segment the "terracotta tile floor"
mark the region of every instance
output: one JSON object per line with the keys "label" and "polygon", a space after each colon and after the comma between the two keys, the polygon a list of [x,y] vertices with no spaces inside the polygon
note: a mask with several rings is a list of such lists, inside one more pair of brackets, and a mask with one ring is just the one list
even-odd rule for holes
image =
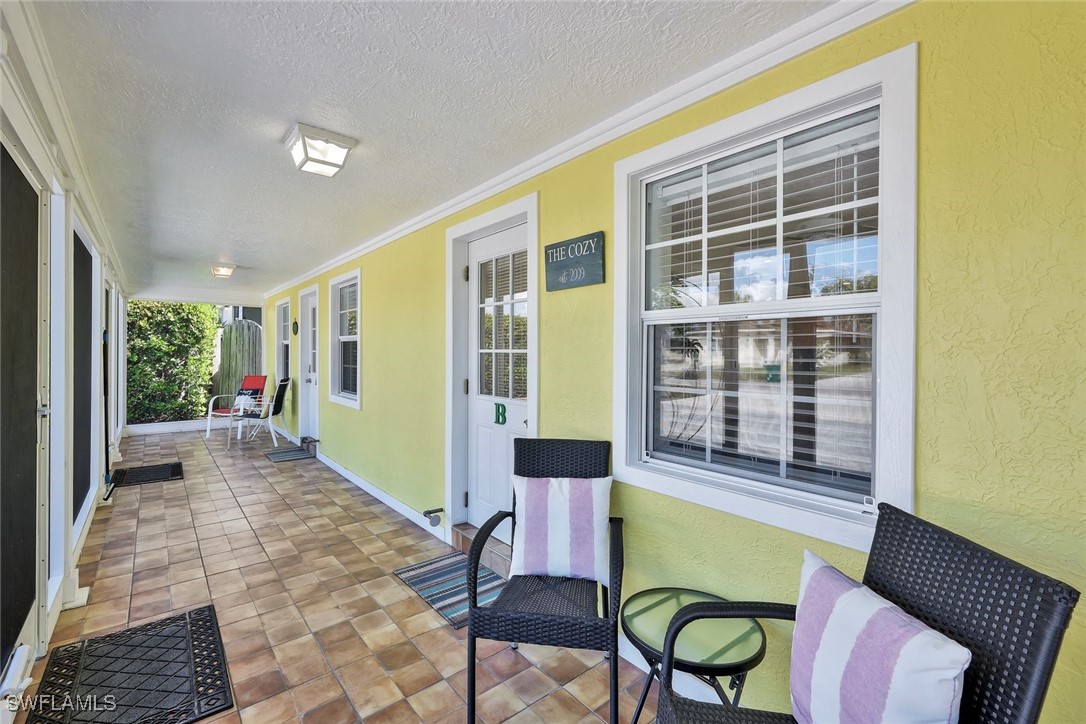
{"label": "terracotta tile floor", "polygon": [[[114,631],[213,602],[219,616],[237,707],[208,721],[271,724],[275,722],[463,722],[465,717],[466,629],[455,631],[391,571],[452,550],[315,459],[274,464],[263,456],[268,440],[226,447],[223,432],[206,442],[200,433],[131,437],[123,442],[125,466],[182,460],[185,480],[117,489],[112,506],[98,508],[80,562],[81,585],[92,587],[88,606],[61,613],[51,646]],[[600,653],[523,645],[517,651],[499,642],[480,641],[478,716],[482,722],[570,722],[607,720],[607,662]],[[620,668],[622,718],[630,718],[644,678],[638,669],[622,660]],[[641,721],[651,721],[655,703],[654,691]],[[46,658],[35,666],[35,681],[41,676]]]}

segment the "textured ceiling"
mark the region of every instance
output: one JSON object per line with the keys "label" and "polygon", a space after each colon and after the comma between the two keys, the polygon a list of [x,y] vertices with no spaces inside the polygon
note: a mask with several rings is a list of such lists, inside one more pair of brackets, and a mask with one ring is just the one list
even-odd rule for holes
{"label": "textured ceiling", "polygon": [[[230,292],[258,294],[493,177],[647,97],[817,12],[828,3],[802,2],[563,2],[426,3],[185,3],[45,2],[35,5],[101,211],[134,295],[211,300]],[[360,142],[341,174],[330,180],[294,171],[281,139],[297,120],[358,138]],[[238,264],[234,279],[225,282],[210,277],[212,260]]]}

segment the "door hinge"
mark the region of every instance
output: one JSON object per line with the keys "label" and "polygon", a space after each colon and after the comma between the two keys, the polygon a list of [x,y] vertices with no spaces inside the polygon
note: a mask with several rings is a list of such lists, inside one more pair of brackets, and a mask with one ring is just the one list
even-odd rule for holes
{"label": "door hinge", "polygon": [[468,492],[464,492],[463,501],[464,499],[464,507],[468,507],[469,501],[469,496]]}
{"label": "door hinge", "polygon": [[469,266],[465,266],[463,270],[463,280],[466,282],[470,281],[469,280],[470,274],[470,268]]}
{"label": "door hinge", "polygon": [[469,380],[465,377],[463,384],[463,390],[465,395],[469,394]]}

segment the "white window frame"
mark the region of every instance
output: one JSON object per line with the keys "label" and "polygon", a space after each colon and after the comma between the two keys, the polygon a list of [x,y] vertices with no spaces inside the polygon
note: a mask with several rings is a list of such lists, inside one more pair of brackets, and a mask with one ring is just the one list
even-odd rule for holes
{"label": "white window frame", "polygon": [[[275,331],[276,347],[275,368],[277,380],[290,377],[289,363],[290,355],[290,313],[291,305],[289,297],[277,302],[275,308]],[[285,307],[287,322],[286,338],[285,339],[281,316]],[[284,347],[286,347],[287,362],[286,369],[280,369],[284,352]]]}
{"label": "white window frame", "polygon": [[[355,409],[360,409],[362,384],[361,380],[362,360],[361,339],[362,321],[361,306],[362,298],[361,269],[355,269],[329,280],[329,313],[328,396],[329,401]],[[340,386],[339,319],[339,288],[352,282],[357,284],[358,288],[357,300],[358,326],[357,342],[358,346],[358,364],[356,368],[356,383],[357,395],[349,395],[338,391]]]}
{"label": "white window frame", "polygon": [[[859,550],[869,550],[875,522],[874,503],[887,502],[912,512],[914,495],[914,440],[916,345],[917,47],[912,44],[726,119],[615,163],[615,223],[614,476],[624,483]],[[719,473],[646,457],[641,444],[644,420],[646,341],[642,339],[642,291],[641,248],[644,182],[807,125],[816,125],[829,115],[876,96],[880,107],[879,286],[881,299],[876,341],[873,496],[861,503],[768,484],[737,474]],[[847,313],[849,300],[843,299],[841,313]]]}

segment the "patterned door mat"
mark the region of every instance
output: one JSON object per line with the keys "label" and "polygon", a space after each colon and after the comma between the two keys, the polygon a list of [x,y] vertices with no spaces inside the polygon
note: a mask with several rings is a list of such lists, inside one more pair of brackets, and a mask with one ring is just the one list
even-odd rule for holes
{"label": "patterned door mat", "polygon": [[276,463],[304,459],[315,457],[315,453],[311,450],[300,447],[287,448],[268,451],[263,454],[270,460]]}
{"label": "patterned door mat", "polygon": [[160,722],[174,724],[187,724],[233,707],[233,699],[222,641],[213,605],[125,630],[60,647],[53,651],[38,690],[38,706],[28,715],[27,724],[67,724],[71,722],[100,722],[104,724],[135,722]]}
{"label": "patterned door mat", "polygon": [[[457,630],[468,623],[467,556],[459,551],[430,560],[398,569],[393,572],[425,600]],[[480,566],[478,580],[478,605],[487,605],[497,597],[506,582],[499,575],[485,566]]]}
{"label": "patterned door mat", "polygon": [[181,462],[174,462],[131,468],[120,468],[112,472],[108,482],[115,487],[121,487],[149,483],[169,481],[183,479],[183,466]]}

